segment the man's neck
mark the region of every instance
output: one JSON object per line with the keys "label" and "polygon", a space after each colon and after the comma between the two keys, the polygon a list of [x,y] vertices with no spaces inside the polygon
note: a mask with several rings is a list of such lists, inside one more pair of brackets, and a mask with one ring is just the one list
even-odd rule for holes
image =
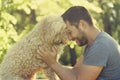
{"label": "man's neck", "polygon": [[95,27],[91,27],[93,28],[90,28],[90,30],[88,30],[87,34],[88,32],[87,37],[88,41],[88,45],[91,45],[93,43],[100,32],[100,30]]}

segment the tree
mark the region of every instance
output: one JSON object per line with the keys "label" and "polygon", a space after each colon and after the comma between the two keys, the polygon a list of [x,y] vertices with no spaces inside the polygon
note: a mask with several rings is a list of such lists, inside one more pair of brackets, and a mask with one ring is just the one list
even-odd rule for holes
{"label": "tree", "polygon": [[103,10],[104,11],[101,15],[103,22],[104,26],[104,30],[112,36],[117,40],[118,40],[119,44],[120,42],[120,38],[119,37],[120,31],[119,26],[120,28],[120,8],[119,10],[120,5],[119,0],[113,0],[107,1],[99,0],[100,5],[99,3],[100,6]]}

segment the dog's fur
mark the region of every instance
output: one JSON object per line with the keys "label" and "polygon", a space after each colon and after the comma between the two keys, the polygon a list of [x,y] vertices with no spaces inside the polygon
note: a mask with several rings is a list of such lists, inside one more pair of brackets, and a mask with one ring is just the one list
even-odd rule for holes
{"label": "dog's fur", "polygon": [[35,79],[34,77],[35,73],[43,69],[45,70],[45,73],[49,79],[50,80],[55,80],[54,73],[43,61],[37,58],[37,52],[38,46],[43,46],[41,45],[47,44],[50,48],[53,47],[57,47],[57,52],[61,53],[61,52],[63,49],[63,43],[66,42],[67,38],[66,31],[66,27],[64,22],[61,16],[55,16],[51,15],[53,16],[48,16],[44,18],[37,24],[35,28],[31,31],[23,38],[19,41],[10,49],[9,49],[2,62],[0,68],[0,80],[31,80]]}

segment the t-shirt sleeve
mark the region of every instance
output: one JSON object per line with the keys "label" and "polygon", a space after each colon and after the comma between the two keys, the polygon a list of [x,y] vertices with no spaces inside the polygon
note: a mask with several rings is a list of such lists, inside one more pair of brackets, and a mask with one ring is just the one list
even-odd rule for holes
{"label": "t-shirt sleeve", "polygon": [[105,67],[107,63],[109,55],[107,50],[107,46],[106,48],[105,46],[101,44],[96,44],[98,45],[94,45],[88,49],[90,50],[87,51],[87,53],[85,53],[83,63],[84,64],[96,66],[104,66]]}

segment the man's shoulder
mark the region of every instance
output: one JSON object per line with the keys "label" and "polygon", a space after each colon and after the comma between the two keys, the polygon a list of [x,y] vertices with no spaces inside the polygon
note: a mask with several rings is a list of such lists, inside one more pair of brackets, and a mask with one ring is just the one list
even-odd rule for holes
{"label": "man's shoulder", "polygon": [[114,38],[113,38],[108,34],[105,32],[100,32],[100,33],[97,37],[93,44],[99,46],[97,47],[102,46],[106,48],[109,48],[111,45],[111,47],[115,45],[117,45],[117,43]]}

